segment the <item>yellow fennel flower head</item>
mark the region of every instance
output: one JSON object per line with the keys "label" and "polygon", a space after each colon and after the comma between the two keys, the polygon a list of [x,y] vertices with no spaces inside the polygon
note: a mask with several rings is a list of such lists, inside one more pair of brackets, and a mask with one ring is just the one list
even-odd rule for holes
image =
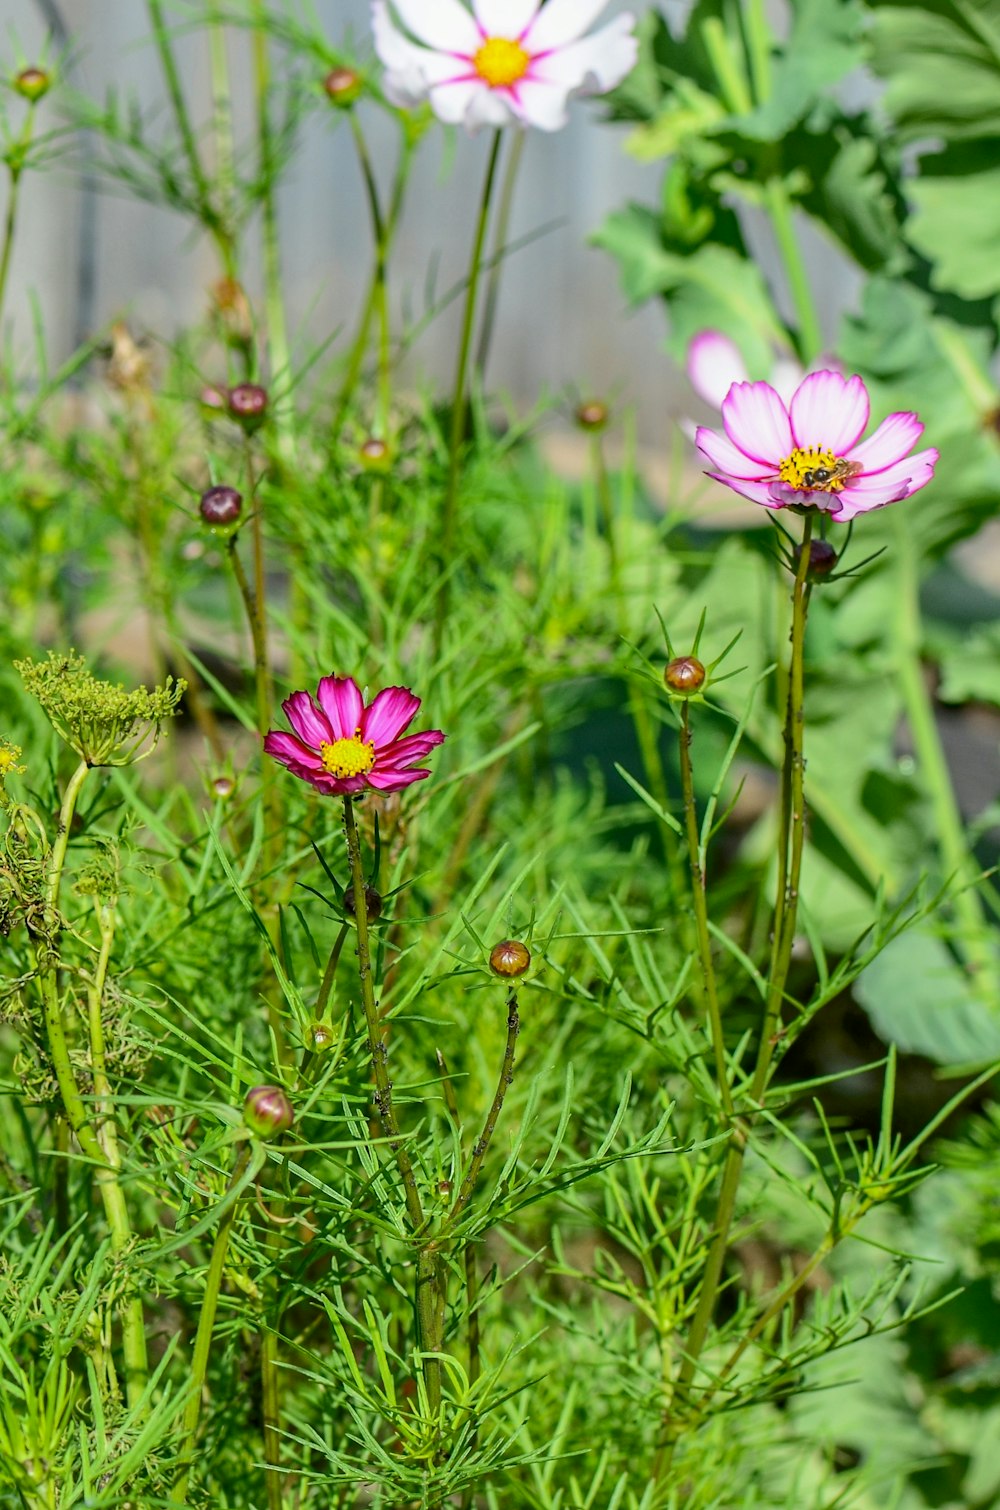
{"label": "yellow fennel flower head", "polygon": [[22,752],[20,747],[0,735],[0,785],[10,774],[21,773],[26,769],[18,763]]}
{"label": "yellow fennel flower head", "polygon": [[37,699],[58,734],[90,766],[125,766],[150,754],[157,743],[163,722],[174,715],[187,684],[168,677],[164,687],[127,689],[121,684],[113,684],[94,677],[83,658],[72,651],[62,655],[51,651],[45,660],[26,659],[15,663],[27,690]]}

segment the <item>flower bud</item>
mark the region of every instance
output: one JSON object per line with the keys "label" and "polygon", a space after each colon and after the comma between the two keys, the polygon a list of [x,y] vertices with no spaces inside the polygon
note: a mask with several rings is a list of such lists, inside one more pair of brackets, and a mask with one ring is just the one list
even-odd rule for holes
{"label": "flower bud", "polygon": [[506,940],[499,943],[492,949],[489,960],[490,968],[496,975],[510,979],[519,977],[527,971],[531,963],[531,955],[528,949],[522,942],[514,940]]}
{"label": "flower bud", "polygon": [[217,316],[225,339],[231,346],[247,347],[253,339],[253,320],[249,301],[241,283],[230,277],[224,277],[214,282],[209,291],[213,311]]}
{"label": "flower bud", "polygon": [[364,470],[374,472],[385,472],[390,468],[392,458],[390,448],[385,441],[377,437],[369,437],[359,448],[358,455],[361,466]]}
{"label": "flower bud", "polygon": [[664,670],[664,680],[668,689],[675,694],[684,697],[694,694],[702,688],[706,679],[706,669],[698,659],[692,656],[683,656],[673,659]]}
{"label": "flower bud", "polygon": [[209,489],[202,495],[199,506],[199,511],[203,521],[213,527],[234,525],[240,517],[242,511],[243,497],[237,490],[229,486],[219,485]]}
{"label": "flower bud", "polygon": [[[809,565],[807,575],[810,581],[822,580],[832,573],[838,562],[838,554],[829,542],[822,540],[811,540]],[[794,561],[797,568],[801,559],[802,549],[801,544],[794,547]]]}
{"label": "flower bud", "polygon": [[255,1087],[249,1091],[244,1101],[243,1118],[245,1125],[257,1136],[265,1141],[275,1138],[290,1128],[294,1121],[294,1111],[288,1096],[281,1087],[268,1085]]}
{"label": "flower bud", "polygon": [[340,109],[346,109],[353,105],[361,95],[364,87],[363,79],[356,71],[348,67],[338,67],[331,70],[326,76],[323,82],[323,87],[331,104]]}
{"label": "flower bud", "polygon": [[207,418],[212,418],[228,409],[228,398],[225,391],[214,385],[204,385],[200,391],[198,401]]}
{"label": "flower bud", "polygon": [[607,426],[610,416],[609,407],[602,401],[593,399],[581,403],[577,408],[575,418],[580,428],[589,432],[599,432]]}
{"label": "flower bud", "polygon": [[52,75],[46,70],[37,66],[28,66],[20,71],[13,82],[14,89],[21,97],[33,103],[43,98],[52,86]]}
{"label": "flower bud", "polygon": [[308,1027],[306,1033],[306,1044],[309,1050],[318,1055],[325,1054],[335,1045],[336,1039],[331,1027],[324,1022],[314,1021]]}
{"label": "flower bud", "polygon": [[235,781],[229,776],[222,775],[215,778],[211,784],[214,795],[221,800],[228,800],[232,795],[235,789]]}
{"label": "flower bud", "polygon": [[252,433],[260,427],[266,416],[268,405],[268,395],[265,389],[255,384],[245,383],[237,386],[230,390],[228,396],[228,407],[230,416],[239,423],[248,434]]}
{"label": "flower bud", "polygon": [[452,1192],[453,1182],[449,1179],[441,1179],[438,1183],[437,1189],[439,1195],[443,1200],[447,1201]]}
{"label": "flower bud", "polygon": [[[366,884],[365,888],[366,918],[370,923],[381,916],[383,909],[383,898],[375,888]],[[349,916],[354,917],[356,912],[353,886],[348,886],[344,891],[342,899],[344,910]]]}

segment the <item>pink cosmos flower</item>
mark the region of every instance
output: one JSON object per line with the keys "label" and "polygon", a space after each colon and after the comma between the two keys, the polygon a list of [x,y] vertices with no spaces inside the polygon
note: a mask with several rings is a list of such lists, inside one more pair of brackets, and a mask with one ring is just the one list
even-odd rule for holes
{"label": "pink cosmos flower", "polygon": [[447,124],[464,124],[471,132],[485,125],[499,127],[514,122],[554,132],[566,123],[568,97],[582,91],[598,93],[614,88],[634,66],[638,52],[631,14],[623,14],[589,37],[584,35],[608,0],[522,0],[474,0],[472,13],[458,0],[391,0],[394,10],[412,39],[394,25],[388,0],[373,0],[373,24],[376,52],[387,70],[383,86],[390,101],[406,109],[428,98],[435,114]]}
{"label": "pink cosmos flower", "polygon": [[329,676],[320,679],[315,700],[307,691],[296,691],[281,705],[295,733],[269,731],[264,740],[265,751],[325,795],[354,795],[369,788],[382,792],[394,792],[431,775],[427,769],[413,767],[446,737],[439,729],[402,738],[422,703],[407,687],[386,687],[367,706],[354,679]]}
{"label": "pink cosmos flower", "polygon": [[939,453],[933,448],[909,455],[925,429],[914,412],[890,414],[867,440],[861,440],[870,416],[870,400],[862,378],[825,370],[808,375],[795,390],[788,407],[772,386],[764,382],[733,382],[721,407],[725,435],[700,426],[695,441],[713,469],[707,474],[764,507],[813,506],[840,523],[909,496],[930,482]]}

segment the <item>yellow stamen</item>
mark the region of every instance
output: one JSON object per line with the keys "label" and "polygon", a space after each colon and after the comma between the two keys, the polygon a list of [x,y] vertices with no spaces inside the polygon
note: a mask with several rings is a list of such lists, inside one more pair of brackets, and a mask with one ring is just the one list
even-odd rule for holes
{"label": "yellow stamen", "polygon": [[529,67],[531,60],[530,54],[516,41],[504,38],[495,37],[486,39],[473,58],[475,69],[482,79],[492,88],[508,87],[523,78]]}
{"label": "yellow stamen", "polygon": [[320,755],[325,770],[332,776],[339,779],[346,779],[368,774],[375,762],[375,747],[373,742],[366,742],[360,739],[360,728],[353,737],[320,744]]}
{"label": "yellow stamen", "polygon": [[780,462],[779,474],[781,481],[798,490],[838,493],[843,490],[848,473],[842,458],[838,458],[833,451],[813,447],[806,449],[796,448]]}

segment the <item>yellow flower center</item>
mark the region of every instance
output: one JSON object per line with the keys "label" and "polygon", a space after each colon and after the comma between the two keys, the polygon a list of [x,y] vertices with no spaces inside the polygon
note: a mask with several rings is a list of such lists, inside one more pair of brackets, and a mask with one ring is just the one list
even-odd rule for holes
{"label": "yellow flower center", "polygon": [[796,448],[780,462],[779,474],[781,481],[798,490],[837,493],[843,490],[846,480],[861,470],[860,466],[836,455],[832,451],[812,447],[807,449]]}
{"label": "yellow flower center", "polygon": [[20,751],[15,747],[9,746],[0,746],[0,776],[8,774],[16,768],[17,760]]}
{"label": "yellow flower center", "polygon": [[372,769],[376,759],[374,743],[361,741],[359,728],[353,737],[320,744],[320,755],[325,770],[334,778],[345,779],[365,775]]}
{"label": "yellow flower center", "polygon": [[515,40],[496,37],[486,39],[472,58],[478,75],[492,88],[507,87],[517,82],[527,73],[531,60],[530,54]]}

